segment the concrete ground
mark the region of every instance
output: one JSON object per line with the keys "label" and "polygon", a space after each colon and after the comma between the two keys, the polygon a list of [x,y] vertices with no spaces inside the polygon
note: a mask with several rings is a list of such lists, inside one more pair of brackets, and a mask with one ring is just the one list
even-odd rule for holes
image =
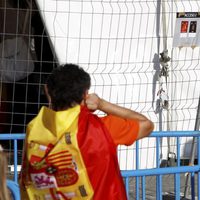
{"label": "concrete ground", "polygon": [[[175,200],[174,183],[174,175],[163,175],[162,178],[162,192],[163,200]],[[160,199],[156,199],[156,176],[148,176],[146,179],[145,200],[158,200]],[[185,192],[186,176],[185,174],[181,174],[180,177],[181,186],[180,189],[181,190],[180,195],[180,200],[188,200],[192,199],[191,196],[191,191],[189,186],[188,188],[187,198],[184,197]],[[135,194],[135,178],[131,178],[133,179],[130,179],[129,188],[130,192],[129,196],[129,200],[134,200],[136,199]],[[141,188],[141,178],[140,181],[140,199],[142,199]],[[197,194],[197,183],[195,186],[195,194]],[[195,184],[197,180],[197,179],[195,176]],[[197,200],[197,197],[194,199]]]}

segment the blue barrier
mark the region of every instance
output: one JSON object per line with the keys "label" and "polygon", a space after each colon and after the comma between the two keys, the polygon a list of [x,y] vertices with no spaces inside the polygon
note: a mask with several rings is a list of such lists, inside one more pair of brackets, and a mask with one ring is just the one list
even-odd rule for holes
{"label": "blue barrier", "polygon": [[19,133],[13,134],[8,134],[4,133],[6,134],[1,133],[0,136],[0,140],[10,140],[14,141],[14,180],[17,184],[18,180],[18,175],[17,168],[18,158],[17,154],[18,150],[17,144],[18,140],[22,140],[25,139],[25,134],[17,134]]}
{"label": "blue barrier", "polygon": [[11,193],[14,200],[20,200],[20,191],[19,187],[17,183],[11,180],[8,180],[7,178],[7,186]]}
{"label": "blue barrier", "polygon": [[[126,192],[129,197],[129,184],[130,178],[136,178],[135,189],[136,193],[135,195],[137,200],[141,199],[140,197],[139,182],[139,177],[142,177],[142,191],[141,189],[142,198],[144,200],[146,199],[146,184],[145,179],[146,181],[146,176],[157,176],[156,183],[156,200],[163,200],[162,193],[162,175],[170,174],[174,174],[175,178],[174,188],[175,198],[176,200],[180,200],[180,173],[191,173],[191,193],[192,199],[195,199],[195,185],[194,174],[197,174],[197,185],[198,183],[197,190],[197,195],[200,200],[200,172],[199,174],[200,168],[200,141],[199,139],[200,135],[200,131],[165,131],[163,132],[153,132],[149,137],[156,138],[156,168],[150,169],[139,169],[139,141],[136,142],[136,151],[135,155],[136,159],[136,170],[122,170],[121,173],[125,180]],[[177,162],[177,166],[173,167],[160,168],[160,138],[164,137],[176,137],[176,148]],[[197,140],[197,156],[198,164],[191,166],[180,166],[180,143],[179,141],[181,137],[195,137]],[[0,134],[0,140],[14,140],[14,181],[17,185],[18,180],[17,163],[17,140],[23,140],[26,134]]]}
{"label": "blue barrier", "polygon": [[[191,196],[192,200],[196,199],[195,198],[195,186],[194,173],[196,173],[198,178],[197,179],[197,199],[200,199],[200,172],[199,174],[200,168],[200,141],[199,139],[200,135],[200,131],[166,131],[164,132],[154,132],[148,137],[152,137],[156,138],[156,168],[150,169],[139,169],[139,141],[136,142],[136,154],[135,152],[136,160],[136,170],[127,170],[121,171],[123,178],[124,176],[127,195],[129,196],[129,182],[130,178],[135,177],[135,199],[138,200],[140,199],[145,200],[146,196],[145,190],[146,186],[145,180],[146,176],[157,176],[156,183],[156,200],[163,200],[162,191],[162,175],[170,174],[174,174],[175,178],[174,189],[175,199],[180,200],[180,173],[191,173]],[[176,144],[177,166],[173,167],[160,168],[160,138],[165,137],[176,137]],[[198,164],[191,166],[180,166],[180,143],[179,141],[181,137],[196,137],[197,141],[196,146],[197,144],[197,156]],[[139,177],[143,178],[142,179],[141,192],[139,186]],[[140,192],[142,197],[140,197]]]}

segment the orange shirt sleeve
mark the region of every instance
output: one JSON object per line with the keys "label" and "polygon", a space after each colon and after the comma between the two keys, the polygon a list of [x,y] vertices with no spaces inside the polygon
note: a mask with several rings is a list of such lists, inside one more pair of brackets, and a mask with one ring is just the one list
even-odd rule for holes
{"label": "orange shirt sleeve", "polygon": [[139,128],[139,123],[137,120],[129,119],[124,119],[111,115],[107,115],[109,116],[102,117],[101,119],[107,128],[113,140],[116,145],[131,145],[137,139]]}

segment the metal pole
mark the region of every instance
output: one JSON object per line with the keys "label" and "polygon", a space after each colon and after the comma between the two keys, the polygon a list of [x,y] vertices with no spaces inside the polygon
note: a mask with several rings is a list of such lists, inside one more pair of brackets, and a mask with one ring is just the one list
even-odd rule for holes
{"label": "metal pole", "polygon": [[[193,137],[192,145],[191,154],[190,160],[189,162],[189,166],[192,166],[194,163],[195,157],[196,147],[195,142],[196,144],[196,137]],[[196,118],[194,131],[195,130],[196,131],[198,131],[200,127],[200,97],[199,95],[199,100],[198,105]],[[185,189],[184,196],[186,198],[188,198],[190,179],[191,174],[189,172],[186,177]],[[200,162],[200,160],[197,161]]]}

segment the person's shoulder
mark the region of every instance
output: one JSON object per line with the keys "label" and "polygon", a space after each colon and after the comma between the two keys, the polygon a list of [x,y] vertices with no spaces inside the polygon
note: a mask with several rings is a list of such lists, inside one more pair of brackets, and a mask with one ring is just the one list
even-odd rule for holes
{"label": "person's shoulder", "polygon": [[87,121],[89,123],[101,123],[102,125],[103,119],[102,121],[102,117],[99,116],[94,112],[88,109],[87,106],[81,106],[81,111],[79,116],[79,120],[82,120],[86,122]]}

